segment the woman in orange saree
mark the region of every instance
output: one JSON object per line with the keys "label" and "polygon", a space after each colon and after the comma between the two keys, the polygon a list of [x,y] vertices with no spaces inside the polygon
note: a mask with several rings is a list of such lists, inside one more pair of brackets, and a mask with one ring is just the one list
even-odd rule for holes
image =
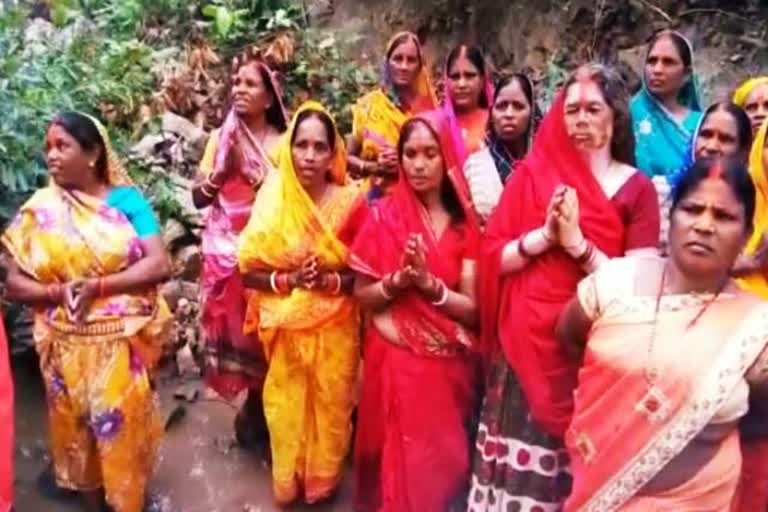
{"label": "woman in orange saree", "polygon": [[353,273],[347,269],[348,248],[366,211],[366,205],[358,187],[346,181],[346,157],[343,142],[329,113],[317,102],[307,102],[299,108],[278,148],[278,170],[268,177],[254,204],[251,217],[238,241],[238,262],[248,294],[245,334],[257,333],[263,344],[268,366],[263,395],[264,407],[271,443],[273,490],[276,501],[283,506],[301,499],[309,503],[315,503],[332,497],[340,481],[351,435],[351,418],[359,358],[359,309],[352,297]]}
{"label": "woman in orange saree", "polygon": [[[14,477],[13,464],[14,438],[14,393],[13,382],[9,360],[9,346],[2,317],[0,317],[0,512],[10,512],[13,504],[13,481]],[[0,268],[0,273],[4,273],[6,269]]]}
{"label": "woman in orange saree", "polygon": [[201,177],[192,192],[196,207],[208,208],[202,238],[203,267],[201,279],[202,289],[202,328],[205,341],[205,375],[207,385],[226,399],[233,399],[243,390],[248,390],[248,397],[235,420],[235,432],[240,443],[249,447],[267,435],[261,396],[266,366],[262,347],[257,337],[242,333],[245,314],[245,292],[237,266],[237,237],[247,223],[256,193],[267,176],[275,170],[270,154],[287,125],[279,87],[270,69],[247,53],[235,59],[232,92],[233,105],[221,128],[212,133],[200,166]]}
{"label": "woman in orange saree", "polygon": [[381,85],[358,100],[353,107],[353,130],[348,151],[348,160],[351,173],[356,177],[370,177],[371,187],[368,193],[369,198],[375,199],[392,190],[397,178],[397,165],[396,148],[401,126],[410,116],[434,109],[439,105],[430,78],[430,67],[417,36],[410,32],[399,32],[392,37],[387,46],[385,62],[383,66]]}
{"label": "woman in orange saree", "polygon": [[729,275],[751,232],[755,189],[742,162],[735,160],[706,159],[697,161],[675,189],[671,214],[670,258],[642,257],[613,260],[580,283],[577,295],[563,311],[557,333],[566,348],[583,357],[576,390],[573,419],[565,436],[574,480],[566,511],[630,511],[673,510],[682,512],[730,510],[742,470],[738,423],[752,405],[758,408],[752,412],[765,416],[768,385],[768,304],[755,295],[742,292]]}
{"label": "woman in orange saree", "polygon": [[1,242],[13,258],[7,281],[7,298],[30,304],[34,310],[34,337],[46,390],[49,419],[50,449],[58,486],[83,493],[89,512],[104,512],[107,503],[115,512],[140,512],[143,508],[146,483],[153,469],[161,428],[149,376],[159,359],[173,319],[156,286],[170,274],[170,264],[152,209],[130,180],[111,149],[107,132],[97,120],[79,113],[61,113],[50,123],[46,143],[46,160],[52,182],[29,198],[3,235]]}
{"label": "woman in orange saree", "polygon": [[351,267],[359,273],[355,295],[373,316],[366,334],[364,354],[365,366],[355,445],[355,510],[362,512],[397,512],[444,511],[463,498],[469,470],[469,448],[470,424],[476,397],[475,337],[471,329],[476,325],[475,281],[478,228],[454,184],[462,172],[452,159],[441,110],[425,116],[416,116],[404,124],[397,150],[403,173],[392,196],[375,204],[352,249]]}

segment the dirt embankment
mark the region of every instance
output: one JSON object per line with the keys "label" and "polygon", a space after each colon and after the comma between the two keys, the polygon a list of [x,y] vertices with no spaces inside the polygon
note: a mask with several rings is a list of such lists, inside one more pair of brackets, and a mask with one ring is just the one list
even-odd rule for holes
{"label": "dirt embankment", "polygon": [[737,0],[719,1],[697,0],[549,0],[500,2],[496,0],[373,0],[362,2],[355,0],[318,1],[325,9],[325,22],[340,30],[365,34],[361,57],[378,59],[390,34],[399,29],[415,30],[426,43],[427,51],[435,63],[441,62],[451,45],[460,41],[474,42],[483,46],[491,56],[496,67],[502,70],[527,70],[539,79],[555,75],[581,62],[596,60],[621,65],[631,80],[636,81],[645,42],[654,30],[667,27],[678,29],[692,40],[696,49],[695,64],[709,101],[728,93],[742,79],[768,68],[768,3],[764,0]]}

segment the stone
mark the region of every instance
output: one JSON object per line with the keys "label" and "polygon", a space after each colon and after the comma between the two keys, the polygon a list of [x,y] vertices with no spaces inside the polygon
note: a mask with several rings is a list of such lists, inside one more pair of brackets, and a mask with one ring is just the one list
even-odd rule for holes
{"label": "stone", "polygon": [[181,136],[195,146],[204,146],[207,140],[208,135],[204,130],[185,118],[171,112],[166,112],[162,118],[162,131],[169,132]]}
{"label": "stone", "polygon": [[164,225],[162,236],[165,246],[169,248],[174,246],[175,242],[187,235],[187,229],[182,223],[175,219],[169,219]]}
{"label": "stone", "polygon": [[188,245],[178,250],[174,256],[174,264],[175,274],[183,280],[192,281],[198,280],[200,276],[202,267],[202,259],[199,245]]}

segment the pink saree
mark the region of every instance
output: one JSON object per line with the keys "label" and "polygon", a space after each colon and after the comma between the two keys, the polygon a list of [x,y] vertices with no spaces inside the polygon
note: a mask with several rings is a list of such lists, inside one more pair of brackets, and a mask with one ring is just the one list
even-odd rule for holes
{"label": "pink saree", "polygon": [[[212,136],[201,166],[202,173],[207,174],[226,165],[227,156],[231,148],[236,148],[237,171],[228,175],[208,212],[202,238],[203,267],[202,272],[202,325],[206,348],[206,383],[224,398],[231,399],[244,389],[262,388],[266,367],[262,347],[256,335],[243,333],[246,306],[245,291],[237,265],[237,238],[248,221],[257,190],[274,167],[269,155],[233,110],[229,112],[220,130]],[[281,112],[285,115],[277,84],[272,81]]]}
{"label": "pink saree", "polygon": [[[633,291],[639,275],[645,275],[664,263],[657,258],[614,259],[579,285],[578,296],[584,310],[594,321],[575,393],[575,412],[565,437],[573,474],[573,491],[565,506],[565,511],[716,510],[728,510],[738,485],[741,457],[736,427],[722,442],[716,455],[683,484],[662,493],[646,494],[642,490],[709,425],[719,423],[726,405],[730,406],[738,386],[764,380],[768,371],[768,304],[750,295],[726,293],[719,295],[692,328],[687,326],[706,303],[714,298],[710,295],[665,295],[660,299],[653,352],[649,347],[657,297],[635,295]],[[659,373],[654,388],[661,390],[660,398],[649,406],[646,370],[650,360]]]}

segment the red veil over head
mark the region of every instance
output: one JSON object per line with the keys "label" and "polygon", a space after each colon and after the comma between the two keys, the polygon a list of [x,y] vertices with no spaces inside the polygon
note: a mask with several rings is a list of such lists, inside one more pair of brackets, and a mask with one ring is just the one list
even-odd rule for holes
{"label": "red veil over head", "polygon": [[501,255],[505,244],[544,224],[547,206],[557,186],[564,184],[576,189],[579,198],[580,225],[585,237],[611,258],[622,254],[624,239],[624,227],[618,213],[594,177],[588,164],[567,135],[564,120],[565,90],[561,90],[541,125],[529,154],[518,166],[506,186],[499,205],[489,221],[481,253],[479,298],[484,346],[488,349],[500,345],[507,360],[520,381],[534,418],[547,432],[561,437],[570,421],[573,406],[572,394],[576,381],[577,366],[562,353],[554,333],[556,321],[564,305],[574,294],[578,283],[585,275],[579,266],[561,249],[550,251],[534,259],[522,270],[500,279]]}
{"label": "red veil over head", "polygon": [[[447,282],[456,281],[456,270],[450,263],[450,258],[438,251],[439,240],[432,229],[427,212],[406,178],[401,167],[399,180],[392,195],[377,202],[372,206],[367,220],[357,237],[352,249],[350,266],[357,271],[378,279],[398,269],[407,240],[412,233],[420,234],[427,248],[427,265],[430,272]],[[433,350],[435,338],[450,344],[460,343],[476,345],[473,335],[458,323],[439,313],[435,307],[426,301],[417,292],[410,292],[400,297],[392,306],[392,315],[405,341],[415,352],[427,355],[441,355]],[[425,122],[437,137],[441,148],[448,178],[459,199],[466,220],[461,228],[464,247],[477,247],[479,240],[479,228],[462,172],[456,163],[450,135],[446,127],[447,120],[442,109],[416,116],[408,124],[417,120]]]}

